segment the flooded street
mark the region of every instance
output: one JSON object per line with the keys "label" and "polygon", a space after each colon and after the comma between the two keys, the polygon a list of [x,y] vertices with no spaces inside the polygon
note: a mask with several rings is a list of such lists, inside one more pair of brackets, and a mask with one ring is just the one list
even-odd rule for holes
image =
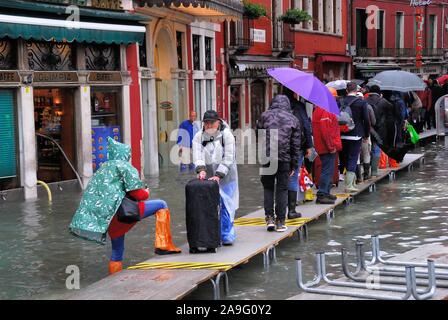
{"label": "flooded street", "polygon": [[[264,270],[261,256],[256,256],[247,264],[229,272],[230,294],[225,299],[285,299],[299,293],[295,280],[295,256],[302,257],[306,279],[313,278],[314,252],[323,250],[335,253],[328,259],[328,271],[336,275],[341,275],[339,251],[343,246],[353,252],[355,239],[365,239],[366,251],[370,251],[370,235],[379,233],[381,240],[381,250],[388,254],[398,254],[428,243],[448,243],[448,168],[446,164],[448,151],[443,142],[431,143],[412,152],[425,152],[425,164],[422,168],[416,165],[413,172],[402,171],[397,174],[397,180],[392,183],[385,179],[377,185],[377,192],[357,195],[355,204],[348,207],[337,207],[335,219],[328,223],[324,217],[309,226],[308,241],[300,242],[294,237],[281,242],[277,249],[277,262],[271,266],[269,271]],[[107,276],[107,264],[111,250],[109,241],[103,246],[76,238],[68,233],[68,226],[79,202],[81,193],[63,192],[55,197],[51,207],[45,198],[27,202],[0,202],[0,299],[29,299],[54,298],[60,294],[65,294],[66,266],[77,265],[81,273],[81,288]],[[167,201],[172,213],[172,225],[174,242],[179,245],[186,242],[184,185],[193,176],[178,173],[174,170],[165,170],[159,179],[147,179],[151,192],[151,198],[161,198]],[[138,224],[126,237],[126,246],[124,266],[129,266],[154,256],[154,218],[149,218]],[[263,199],[262,188],[256,166],[245,166],[239,168],[241,198],[238,216],[247,214],[261,207]],[[212,299],[211,282],[206,282],[190,295],[187,299]]]}

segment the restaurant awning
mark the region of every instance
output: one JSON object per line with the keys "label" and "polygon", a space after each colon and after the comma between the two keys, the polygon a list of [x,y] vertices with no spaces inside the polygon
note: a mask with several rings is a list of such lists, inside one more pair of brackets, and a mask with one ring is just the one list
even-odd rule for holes
{"label": "restaurant awning", "polygon": [[140,7],[163,7],[178,11],[201,19],[214,21],[231,20],[242,20],[243,6],[242,1],[238,0],[138,0],[134,2]]}
{"label": "restaurant awning", "polygon": [[78,42],[90,42],[110,44],[112,43],[121,44],[139,43],[143,42],[146,28],[140,25],[132,25],[86,22],[79,22],[62,20],[0,14],[0,35],[14,39],[21,38],[27,40],[31,39],[48,41],[52,40],[60,42],[64,41],[69,42],[77,41]]}

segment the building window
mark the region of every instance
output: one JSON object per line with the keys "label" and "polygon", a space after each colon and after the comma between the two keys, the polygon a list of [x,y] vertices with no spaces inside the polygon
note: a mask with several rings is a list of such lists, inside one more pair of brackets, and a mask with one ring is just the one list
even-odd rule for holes
{"label": "building window", "polygon": [[209,37],[205,37],[205,66],[207,71],[211,71],[212,69],[212,41],[213,39]]}
{"label": "building window", "polygon": [[12,40],[7,38],[3,38],[1,39],[0,40],[0,70],[8,70],[17,69],[17,50],[16,52],[17,45],[15,40]]}
{"label": "building window", "polygon": [[198,116],[198,117],[202,117],[201,108],[202,93],[201,86],[201,80],[195,80],[194,83],[194,98],[195,96],[194,102],[195,106],[195,110]]}
{"label": "building window", "polygon": [[87,70],[112,71],[116,71],[120,70],[120,47],[117,45],[90,44],[89,44],[86,48],[85,52],[86,66]]}
{"label": "building window", "polygon": [[183,50],[184,46],[183,42],[184,34],[185,33],[177,31],[176,34],[177,52],[178,69],[184,69],[183,58]]}
{"label": "building window", "polygon": [[147,56],[147,50],[146,41],[146,37],[145,37],[142,43],[143,44],[139,44],[139,51],[140,67],[148,67]]}
{"label": "building window", "polygon": [[76,49],[73,44],[60,42],[28,41],[26,43],[26,47],[29,69],[36,71],[65,71],[76,70]]}
{"label": "building window", "polygon": [[378,11],[378,19],[379,27],[377,31],[377,48],[384,48],[385,46],[385,41],[384,43],[385,37],[385,30],[384,11]]}
{"label": "building window", "polygon": [[367,48],[367,29],[366,25],[367,15],[365,9],[356,9],[356,42],[357,48]]}
{"label": "building window", "polygon": [[430,15],[429,18],[429,29],[428,44],[428,48],[432,49],[437,48],[437,19],[436,15]]}
{"label": "building window", "polygon": [[200,58],[200,36],[198,35],[193,35],[192,41],[193,43],[193,62],[194,70],[199,70],[201,69]]}
{"label": "building window", "polygon": [[395,37],[395,48],[403,48],[404,46],[404,16],[403,12],[397,12],[396,14]]}

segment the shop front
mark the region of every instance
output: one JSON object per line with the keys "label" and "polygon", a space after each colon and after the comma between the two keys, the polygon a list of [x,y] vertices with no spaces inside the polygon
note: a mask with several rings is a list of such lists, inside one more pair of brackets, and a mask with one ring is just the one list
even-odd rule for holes
{"label": "shop front", "polygon": [[172,1],[142,0],[136,2],[136,12],[147,16],[152,20],[147,26],[147,34],[145,44],[140,52],[141,60],[140,66],[143,126],[144,174],[157,177],[159,169],[177,165],[177,139],[176,130],[181,122],[187,119],[190,111],[195,110],[199,120],[208,108],[218,110],[223,104],[220,99],[225,95],[222,70],[225,64],[223,57],[221,22],[228,19],[238,20],[242,18],[243,6],[239,0],[209,1]]}
{"label": "shop front", "polygon": [[[0,15],[0,52],[11,55],[9,66],[0,59],[0,123],[2,127],[0,139],[9,143],[0,146],[0,186],[2,190],[23,187],[26,199],[38,196],[36,186],[38,180],[48,183],[78,180],[80,186],[85,187],[93,173],[107,160],[107,137],[126,143],[131,143],[131,122],[130,87],[132,80],[128,67],[127,50],[143,40],[146,29],[138,21],[147,18],[127,14],[123,10],[107,11],[88,8],[82,9],[83,22],[75,26],[66,26],[66,6],[40,3],[26,3],[13,0],[7,4],[0,4],[5,13]],[[19,9],[23,16],[16,15]]]}

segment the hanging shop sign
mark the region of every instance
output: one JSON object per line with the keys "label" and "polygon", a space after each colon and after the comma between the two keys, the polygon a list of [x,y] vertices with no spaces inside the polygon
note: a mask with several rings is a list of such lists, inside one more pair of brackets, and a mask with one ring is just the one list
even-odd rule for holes
{"label": "hanging shop sign", "polygon": [[423,33],[424,15],[423,6],[422,8],[421,6],[416,8],[416,23],[417,27],[416,38],[416,65],[415,63],[416,68],[421,68],[423,64],[422,60],[423,58]]}
{"label": "hanging shop sign", "polygon": [[43,2],[59,4],[70,5],[83,6],[96,8],[100,9],[123,10],[123,0],[36,0],[39,2]]}
{"label": "hanging shop sign", "polygon": [[50,82],[69,83],[75,83],[79,81],[77,72],[62,72],[56,71],[46,72],[42,72],[38,71],[40,72],[34,72],[33,78],[33,82],[36,83],[46,83]]}
{"label": "hanging shop sign", "polygon": [[122,83],[122,77],[120,72],[90,72],[88,82],[91,83]]}
{"label": "hanging shop sign", "polygon": [[432,0],[411,0],[410,2],[410,6],[415,7],[422,7],[430,5],[432,2]]}
{"label": "hanging shop sign", "polygon": [[15,83],[20,82],[20,77],[17,71],[0,71],[0,83]]}

